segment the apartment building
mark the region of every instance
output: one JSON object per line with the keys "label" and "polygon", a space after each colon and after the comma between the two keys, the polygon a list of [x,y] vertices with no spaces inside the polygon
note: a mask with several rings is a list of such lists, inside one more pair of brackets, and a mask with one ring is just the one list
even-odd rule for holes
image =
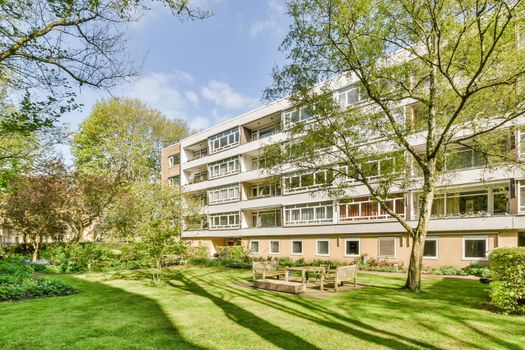
{"label": "apartment building", "polygon": [[[295,171],[273,174],[261,169],[265,161],[262,150],[265,145],[286,142],[289,124],[306,121],[310,116],[283,99],[264,106],[188,137],[162,151],[162,182],[172,186],[181,186],[182,190],[202,203],[203,221],[188,226],[182,237],[195,245],[206,245],[211,257],[216,251],[217,247],[240,244],[246,247],[254,257],[288,257],[308,260],[319,259],[349,262],[360,256],[389,260],[408,266],[411,248],[409,238],[402,226],[383,211],[369,196],[365,187],[357,183],[340,198],[334,198],[318,188],[329,175],[322,171],[314,174]],[[460,267],[476,262],[486,262],[490,251],[498,246],[525,246],[525,175],[516,170],[502,169],[487,169],[482,158],[472,150],[467,148],[457,150],[456,160],[447,167],[450,174],[440,187],[433,206],[433,216],[425,244],[424,265],[430,267],[450,265]],[[390,199],[390,206],[413,226],[417,224],[417,188],[393,193]],[[362,99],[356,82],[344,81],[334,88],[334,98],[344,105],[358,103]],[[515,143],[518,152],[525,153],[525,133],[516,128]],[[399,109],[406,121],[417,112],[417,106],[408,104]],[[382,159],[375,164],[379,177]],[[524,120],[518,120],[516,124],[525,124]]]}

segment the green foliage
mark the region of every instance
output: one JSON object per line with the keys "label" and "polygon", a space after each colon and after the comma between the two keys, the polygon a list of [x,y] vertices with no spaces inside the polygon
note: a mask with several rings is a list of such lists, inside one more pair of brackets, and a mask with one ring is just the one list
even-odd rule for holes
{"label": "green foliage", "polygon": [[467,275],[477,276],[478,277],[485,278],[489,278],[491,277],[491,273],[490,269],[486,266],[483,266],[476,262],[464,268],[463,269]]}
{"label": "green foliage", "polygon": [[237,245],[239,246],[226,246],[218,247],[217,250],[218,255],[220,259],[227,260],[232,260],[247,261],[249,258],[248,252],[246,250],[242,245]]}
{"label": "green foliage", "polygon": [[241,269],[251,269],[252,267],[251,262],[241,260],[219,259],[194,258],[193,258],[188,261],[189,265],[194,265],[210,267],[223,267]]}
{"label": "green foliage", "polygon": [[204,246],[189,246],[186,251],[184,255],[185,259],[206,259],[208,256],[208,247]]}
{"label": "green foliage", "polygon": [[492,274],[493,280],[491,284],[491,292],[490,294],[492,303],[506,313],[525,313],[525,247],[515,247],[513,248],[499,248],[494,250],[490,255],[490,269]]}
{"label": "green foliage", "polygon": [[449,275],[464,276],[468,274],[462,269],[450,266],[443,266],[445,267],[436,268],[431,270],[433,274],[444,275]]}
{"label": "green foliage", "polygon": [[68,295],[76,292],[76,290],[62,281],[39,278],[33,278],[34,266],[21,259],[8,259],[0,261],[0,300],[13,300],[38,297],[47,296]]}

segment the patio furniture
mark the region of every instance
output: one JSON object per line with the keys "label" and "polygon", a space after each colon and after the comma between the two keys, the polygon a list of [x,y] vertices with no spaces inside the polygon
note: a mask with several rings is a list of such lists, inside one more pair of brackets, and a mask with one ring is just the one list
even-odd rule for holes
{"label": "patio furniture", "polygon": [[301,272],[301,282],[303,283],[307,283],[308,281],[308,273],[311,272],[323,273],[324,271],[324,267],[318,266],[302,266],[300,267],[287,267],[286,270],[285,276],[285,280],[288,281],[290,273],[290,272],[294,271],[298,271]]}
{"label": "patio furniture", "polygon": [[348,266],[339,266],[334,270],[327,273],[323,273],[321,277],[321,281],[320,290],[324,292],[324,286],[327,282],[334,283],[334,289],[337,293],[339,285],[343,285],[344,282],[353,282],[354,287],[356,286],[357,278],[357,265],[350,265]]}
{"label": "patio furniture", "polygon": [[252,262],[252,268],[253,280],[255,283],[257,274],[262,276],[262,280],[266,280],[266,278],[270,276],[278,278],[285,275],[285,271],[280,269],[279,270],[279,265],[277,261],[267,261],[257,262]]}
{"label": "patio furniture", "polygon": [[254,288],[266,289],[269,290],[295,294],[304,292],[306,285],[303,283],[294,282],[279,280],[274,280],[261,279],[254,281]]}

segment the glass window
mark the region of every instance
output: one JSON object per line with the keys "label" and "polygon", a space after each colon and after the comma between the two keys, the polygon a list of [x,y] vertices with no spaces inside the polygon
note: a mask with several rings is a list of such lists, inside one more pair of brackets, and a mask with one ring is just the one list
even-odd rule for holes
{"label": "glass window", "polygon": [[525,180],[521,180],[520,182],[519,180],[519,210],[520,212],[524,212],[525,210]]}
{"label": "glass window", "polygon": [[333,222],[333,202],[329,201],[324,202],[301,204],[284,207],[285,215],[285,223],[288,224],[321,223],[328,222]]}
{"label": "glass window", "polygon": [[208,164],[208,171],[210,179],[216,178],[233,174],[240,172],[240,167],[239,156],[234,156],[236,157],[232,157]]}
{"label": "glass window", "polygon": [[270,241],[270,254],[279,254],[280,248],[280,242],[278,241]]}
{"label": "glass window", "polygon": [[379,238],[379,255],[380,257],[389,258],[395,258],[396,256],[396,243],[395,245],[396,240],[395,237],[382,237],[384,238]]}
{"label": "glass window", "polygon": [[525,247],[525,232],[518,232],[518,246],[521,247]]}
{"label": "glass window", "polygon": [[168,159],[169,167],[173,167],[180,164],[180,154],[176,154],[168,157]]}
{"label": "glass window", "polygon": [[329,240],[317,240],[316,245],[316,254],[325,256],[329,255]]}
{"label": "glass window", "polygon": [[292,242],[292,251],[291,253],[295,255],[302,255],[303,253],[303,241],[299,240],[295,240],[293,241]]}
{"label": "glass window", "polygon": [[486,259],[488,250],[488,238],[484,238],[464,237],[464,259],[471,260],[482,260]]}
{"label": "glass window", "polygon": [[423,257],[425,258],[434,259],[438,257],[438,239],[433,237],[427,237],[424,244],[424,248]]}
{"label": "glass window", "polygon": [[233,147],[239,144],[239,135],[240,135],[238,126],[235,128],[231,129],[215,135],[210,137],[208,140],[209,154],[212,154],[220,151],[226,149]]}
{"label": "glass window", "polygon": [[210,217],[211,229],[234,228],[239,228],[239,212],[230,212],[228,213],[223,213],[211,214]]}
{"label": "glass window", "polygon": [[254,253],[258,253],[260,252],[259,248],[260,249],[259,241],[250,241],[250,243],[249,248],[250,252]]}
{"label": "glass window", "polygon": [[345,241],[345,256],[359,256],[360,254],[360,241],[357,239],[348,239],[346,240]]}
{"label": "glass window", "polygon": [[180,186],[180,175],[176,175],[178,176],[173,176],[168,178],[168,185],[172,187]]}
{"label": "glass window", "polygon": [[208,200],[209,204],[213,204],[229,202],[238,201],[240,198],[239,184],[232,185],[228,185],[225,187],[212,188],[208,190]]}

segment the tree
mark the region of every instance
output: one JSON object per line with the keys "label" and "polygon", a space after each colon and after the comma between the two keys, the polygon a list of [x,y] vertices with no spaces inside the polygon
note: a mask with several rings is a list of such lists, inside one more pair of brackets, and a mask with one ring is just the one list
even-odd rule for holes
{"label": "tree", "polygon": [[[67,187],[61,174],[62,170],[57,168],[58,173],[27,176],[19,179],[16,182],[15,190],[4,197],[1,204],[5,223],[22,235],[24,242],[32,245],[33,249],[32,261],[35,262],[38,258],[40,246],[48,240],[63,240],[66,233],[66,226],[63,208],[66,201]],[[56,165],[50,165],[52,168]]]}
{"label": "tree", "polygon": [[[291,94],[291,103],[304,110],[291,114],[290,142],[283,148],[269,147],[266,154],[275,160],[272,166],[289,167],[310,172],[326,172],[325,189],[339,196],[349,191],[356,183],[365,187],[382,209],[401,224],[411,238],[411,256],[405,288],[419,291],[423,250],[436,190],[447,178],[457,155],[453,149],[460,146],[480,152],[488,169],[507,165],[513,172],[520,163],[513,150],[514,131],[511,127],[525,111],[524,96],[525,52],[517,43],[517,37],[523,46],[525,4],[521,1],[495,1],[475,2],[460,0],[379,1],[375,0],[293,0],[288,3],[293,22],[281,48],[288,53],[289,64],[274,71],[274,85],[264,93],[268,99]],[[413,226],[391,207],[389,195],[408,190],[418,190],[417,226]],[[334,100],[333,87],[355,81],[354,90],[339,101]],[[298,114],[310,122],[297,123]],[[408,115],[399,112],[405,104]]]}
{"label": "tree", "polygon": [[164,147],[177,142],[188,134],[188,127],[184,121],[168,119],[158,111],[150,108],[140,101],[135,99],[115,98],[110,100],[100,102],[95,105],[91,113],[82,123],[79,131],[74,137],[72,143],[72,152],[75,158],[75,164],[81,171],[97,174],[108,174],[113,178],[120,178],[124,181],[149,180],[158,178],[160,174],[160,150]]}

